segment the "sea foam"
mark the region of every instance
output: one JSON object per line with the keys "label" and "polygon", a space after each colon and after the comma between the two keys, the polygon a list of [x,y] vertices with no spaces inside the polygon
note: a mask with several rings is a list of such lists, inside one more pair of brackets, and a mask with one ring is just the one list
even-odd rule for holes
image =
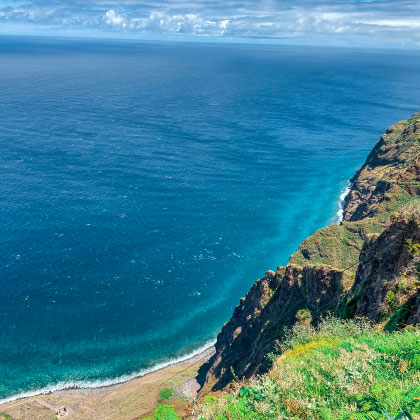
{"label": "sea foam", "polygon": [[344,207],[345,203],[345,199],[349,192],[352,184],[349,182],[348,184],[341,194],[339,199],[338,206],[339,208],[337,212],[337,222],[340,223],[342,222],[343,218]]}
{"label": "sea foam", "polygon": [[[157,364],[151,368],[140,370],[140,371],[110,379],[91,381],[64,381],[41,388],[13,395],[4,399],[0,399],[0,405],[21,399],[41,395],[47,395],[59,391],[77,389],[91,389],[109,387],[125,383],[136,378],[138,378],[165,368],[178,364],[194,358],[214,346],[217,340],[210,340],[195,350],[182,356],[172,358]],[[194,361],[193,364],[203,361],[204,357]]]}

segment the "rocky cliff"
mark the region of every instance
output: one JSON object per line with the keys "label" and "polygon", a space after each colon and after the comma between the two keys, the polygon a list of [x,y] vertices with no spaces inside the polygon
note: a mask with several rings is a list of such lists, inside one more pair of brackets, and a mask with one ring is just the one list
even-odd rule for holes
{"label": "rocky cliff", "polygon": [[420,281],[419,273],[417,269],[418,252],[411,244],[420,244],[420,234],[419,219],[405,218],[400,217],[395,221],[376,238],[367,242],[361,253],[355,280],[351,289],[347,295],[342,316],[349,318],[356,316],[363,316],[376,323],[385,323],[385,328],[391,330],[397,326],[420,323],[419,301],[420,295],[419,291]]}
{"label": "rocky cliff", "polygon": [[345,318],[364,316],[390,330],[420,321],[420,262],[420,207],[416,199],[420,186],[420,112],[406,121],[402,121],[389,128],[377,143],[364,164],[351,180],[351,188],[345,200],[343,222],[320,230],[304,241],[292,256],[287,267],[278,267],[276,272],[268,271],[265,276],[257,281],[235,309],[231,320],[225,324],[217,338],[216,353],[208,363],[202,367],[199,377],[203,385],[203,392],[220,389],[237,377],[249,377],[267,370],[270,366],[268,355],[283,337],[285,329],[297,323],[316,322],[323,313],[331,312]]}
{"label": "rocky cliff", "polygon": [[401,121],[387,129],[368,156],[365,163],[350,181],[352,185],[351,189],[345,200],[343,220],[348,221],[361,220],[380,211],[380,205],[386,198],[386,193],[395,191],[397,186],[401,186],[411,194],[418,194],[419,190],[418,180],[420,172],[419,160],[420,154],[420,113],[416,113],[407,121]]}

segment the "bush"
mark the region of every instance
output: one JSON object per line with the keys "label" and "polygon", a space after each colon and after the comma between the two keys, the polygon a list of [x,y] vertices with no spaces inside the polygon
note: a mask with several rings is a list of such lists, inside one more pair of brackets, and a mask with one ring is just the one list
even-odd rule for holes
{"label": "bush", "polygon": [[175,392],[172,388],[162,388],[164,389],[160,390],[158,398],[158,402],[161,402],[166,400],[170,398]]}
{"label": "bush", "polygon": [[406,240],[407,248],[407,249],[409,253],[412,257],[419,257],[420,255],[420,244],[418,243],[413,243],[413,240],[410,238]]}
{"label": "bush", "polygon": [[391,309],[395,309],[394,308],[397,302],[396,296],[394,291],[393,290],[389,290],[385,298],[386,303],[390,306]]}

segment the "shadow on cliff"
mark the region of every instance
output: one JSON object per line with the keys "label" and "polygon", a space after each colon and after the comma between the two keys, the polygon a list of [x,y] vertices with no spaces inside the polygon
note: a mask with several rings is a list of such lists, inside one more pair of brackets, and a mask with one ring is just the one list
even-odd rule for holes
{"label": "shadow on cliff", "polygon": [[232,318],[222,329],[218,336],[216,346],[216,353],[199,371],[198,382],[208,390],[220,390],[236,377],[248,378],[257,373],[264,373],[270,368],[271,363],[267,355],[276,349],[277,343],[284,336],[285,330],[295,324],[300,311],[310,311],[312,319],[316,319],[322,313],[332,309],[336,301],[344,292],[344,285],[348,280],[345,274],[325,266],[312,267],[314,266],[300,267],[292,264],[286,267],[279,267],[276,273],[269,271],[264,277],[257,281],[245,297],[235,309]]}

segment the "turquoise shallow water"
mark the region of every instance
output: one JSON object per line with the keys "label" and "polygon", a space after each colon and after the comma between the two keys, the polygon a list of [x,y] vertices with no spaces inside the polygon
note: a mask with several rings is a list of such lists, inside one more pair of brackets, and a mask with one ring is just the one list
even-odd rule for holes
{"label": "turquoise shallow water", "polygon": [[318,228],[338,220],[339,198],[350,178],[386,127],[420,109],[420,54],[416,52],[198,44],[154,44],[14,38],[0,38],[0,177],[0,269],[0,400],[46,387],[60,387],[70,384],[96,384],[131,375],[192,352],[213,339],[249,286],[268,269],[284,263],[302,240]]}

